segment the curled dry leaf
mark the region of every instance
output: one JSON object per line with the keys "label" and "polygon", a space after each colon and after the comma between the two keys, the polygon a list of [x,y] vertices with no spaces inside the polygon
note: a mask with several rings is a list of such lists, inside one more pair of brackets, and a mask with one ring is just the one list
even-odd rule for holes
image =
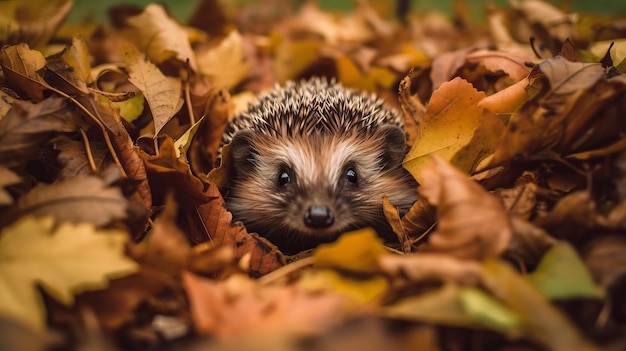
{"label": "curled dry leaf", "polygon": [[38,50],[31,50],[27,44],[23,43],[16,45],[3,47],[0,51],[0,64],[9,84],[16,90],[25,94],[35,102],[41,101],[44,97],[44,91],[48,89],[48,85],[38,73],[45,66],[46,61],[43,55]]}
{"label": "curled dry leaf", "polygon": [[426,108],[420,100],[418,96],[411,94],[411,75],[410,73],[401,80],[399,87],[399,98],[400,106],[403,112],[405,129],[408,135],[407,142],[408,145],[414,145],[417,138],[419,138],[423,119],[426,112]]}
{"label": "curled dry leaf", "polygon": [[14,210],[13,215],[53,216],[59,222],[87,222],[99,227],[107,225],[116,219],[125,219],[129,201],[122,195],[120,188],[108,187],[100,177],[92,176],[79,176],[50,185],[41,183],[19,199]]}
{"label": "curled dry leaf", "polygon": [[532,58],[524,54],[520,53],[488,50],[479,50],[468,53],[465,58],[470,62],[478,62],[491,72],[503,72],[511,78],[515,82],[519,81],[528,76],[531,70],[525,63],[528,62],[532,62]]}
{"label": "curled dry leaf", "polygon": [[426,197],[431,204],[437,206],[437,213],[439,221],[437,231],[430,236],[429,242],[421,247],[425,251],[445,252],[460,258],[476,259],[480,260],[500,256],[508,245],[512,231],[508,216],[499,199],[485,191],[479,184],[471,180],[440,157],[433,155],[429,167],[424,170],[422,174],[424,181],[418,190],[421,195]]}

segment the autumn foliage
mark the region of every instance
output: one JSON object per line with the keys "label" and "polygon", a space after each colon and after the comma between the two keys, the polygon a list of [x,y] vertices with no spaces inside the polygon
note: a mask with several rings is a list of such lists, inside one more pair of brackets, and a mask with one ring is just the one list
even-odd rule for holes
{"label": "autumn foliage", "polygon": [[[332,13],[307,2],[298,7],[277,0],[241,5],[220,1],[202,0],[187,23],[172,17],[162,5],[112,7],[108,24],[87,21],[64,25],[73,1],[0,2],[0,202],[0,350],[82,349],[87,350],[194,349],[445,350],[622,350],[626,345],[626,36],[622,19],[570,14],[538,0],[514,1],[503,7],[489,5],[480,24],[466,13],[460,0],[451,20],[439,14],[405,12],[391,17],[391,9],[359,3],[351,13]],[[398,241],[385,243],[369,228],[344,234],[335,242],[292,256],[285,256],[270,241],[234,222],[218,188],[229,175],[227,163],[215,169],[221,136],[230,118],[260,93],[285,82],[316,76],[334,77],[346,86],[375,93],[404,114],[410,149],[403,166],[419,181],[419,199],[402,218],[387,198],[379,199]]]}

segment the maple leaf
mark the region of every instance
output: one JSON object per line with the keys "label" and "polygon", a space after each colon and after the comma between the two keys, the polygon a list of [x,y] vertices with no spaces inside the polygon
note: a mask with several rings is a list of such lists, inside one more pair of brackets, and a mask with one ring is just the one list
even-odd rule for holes
{"label": "maple leaf", "polygon": [[109,278],[123,276],[136,271],[137,265],[124,255],[124,245],[128,238],[125,232],[97,230],[91,224],[85,223],[74,224],[61,223],[54,229],[54,220],[50,217],[38,218],[24,217],[12,225],[3,229],[0,238],[0,283],[3,287],[0,291],[0,312],[20,319],[40,330],[44,327],[45,315],[43,304],[35,285],[40,285],[47,293],[60,302],[68,305],[73,303],[74,299],[73,295],[84,290],[105,288]]}

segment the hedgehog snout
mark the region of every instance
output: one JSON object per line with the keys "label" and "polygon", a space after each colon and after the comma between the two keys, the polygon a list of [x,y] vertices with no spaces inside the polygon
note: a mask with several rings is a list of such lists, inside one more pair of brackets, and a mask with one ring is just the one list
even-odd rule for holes
{"label": "hedgehog snout", "polygon": [[317,229],[326,228],[330,227],[334,222],[334,215],[332,211],[329,207],[325,206],[314,206],[309,207],[304,214],[303,219],[304,224],[308,227]]}

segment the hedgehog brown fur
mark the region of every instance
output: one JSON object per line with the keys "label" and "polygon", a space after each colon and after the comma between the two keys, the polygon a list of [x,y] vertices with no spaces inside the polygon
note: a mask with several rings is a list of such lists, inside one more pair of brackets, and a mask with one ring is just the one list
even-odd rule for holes
{"label": "hedgehog brown fur", "polygon": [[298,83],[290,82],[263,95],[245,111],[232,120],[223,137],[222,145],[231,143],[231,163],[235,174],[222,188],[227,207],[233,214],[234,220],[241,220],[248,229],[266,237],[285,252],[291,253],[334,239],[342,232],[368,226],[374,227],[383,236],[394,238],[382,212],[382,199],[385,194],[401,213],[406,212],[416,198],[416,182],[401,166],[405,151],[405,136],[400,115],[375,96],[355,91],[321,78],[315,78]]}

